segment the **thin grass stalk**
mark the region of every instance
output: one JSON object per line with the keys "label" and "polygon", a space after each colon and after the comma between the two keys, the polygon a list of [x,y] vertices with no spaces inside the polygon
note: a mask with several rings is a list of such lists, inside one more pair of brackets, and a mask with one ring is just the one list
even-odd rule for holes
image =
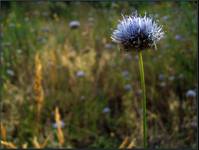
{"label": "thin grass stalk", "polygon": [[40,121],[40,117],[43,104],[44,100],[44,93],[42,83],[43,78],[42,77],[42,64],[39,53],[38,52],[35,56],[35,67],[34,84],[34,91],[36,106],[36,126],[35,131],[36,129],[36,134],[38,134],[40,129],[39,130],[40,123],[39,125]]}
{"label": "thin grass stalk", "polygon": [[129,137],[126,137],[123,141],[121,145],[120,144],[119,149],[124,149],[128,143],[129,139]]}
{"label": "thin grass stalk", "polygon": [[139,59],[139,65],[140,77],[141,81],[142,95],[142,100],[143,116],[143,136],[144,148],[147,148],[147,114],[146,101],[146,97],[145,84],[144,73],[144,69],[142,55],[142,51],[138,51]]}
{"label": "thin grass stalk", "polygon": [[6,141],[6,137],[7,133],[6,129],[3,124],[4,123],[0,123],[0,127],[1,131],[0,129],[1,133],[1,136],[4,141]]}
{"label": "thin grass stalk", "polygon": [[64,143],[64,136],[63,132],[61,128],[61,119],[58,107],[56,107],[55,110],[55,119],[57,126],[57,135],[60,146],[62,146]]}
{"label": "thin grass stalk", "polygon": [[11,142],[3,141],[1,139],[1,145],[5,145],[4,146],[9,148],[16,149],[17,148],[16,145]]}

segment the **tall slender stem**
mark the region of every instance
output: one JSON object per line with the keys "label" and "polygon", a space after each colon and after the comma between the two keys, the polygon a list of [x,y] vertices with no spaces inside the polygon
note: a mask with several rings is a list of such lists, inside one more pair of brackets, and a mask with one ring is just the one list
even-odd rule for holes
{"label": "tall slender stem", "polygon": [[146,109],[147,111],[146,104],[146,97],[145,84],[144,73],[144,69],[142,55],[142,51],[138,51],[139,59],[139,64],[140,76],[141,80],[142,96],[142,100],[143,116],[143,132],[144,148],[148,147],[147,146],[147,118]]}

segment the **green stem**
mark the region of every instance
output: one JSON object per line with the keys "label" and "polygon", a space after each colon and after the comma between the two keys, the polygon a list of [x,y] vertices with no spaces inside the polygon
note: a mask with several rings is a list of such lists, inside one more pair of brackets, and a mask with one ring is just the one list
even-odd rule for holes
{"label": "green stem", "polygon": [[147,111],[146,104],[146,95],[145,86],[144,73],[144,69],[142,55],[142,51],[140,51],[138,52],[139,56],[139,66],[140,74],[141,82],[142,94],[143,98],[142,96],[143,99],[142,100],[143,116],[143,132],[144,148],[147,148],[147,118],[146,109]]}

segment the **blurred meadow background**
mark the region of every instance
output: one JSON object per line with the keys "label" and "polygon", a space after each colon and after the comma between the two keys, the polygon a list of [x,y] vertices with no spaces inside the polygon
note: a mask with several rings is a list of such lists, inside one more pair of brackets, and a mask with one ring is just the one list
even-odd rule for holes
{"label": "blurred meadow background", "polygon": [[155,18],[163,28],[165,36],[157,46],[158,50],[148,50],[143,52],[147,100],[148,134],[149,147],[158,148],[168,148],[187,147],[196,148],[197,112],[197,2],[157,2],[151,1],[129,2],[74,2],[70,1],[56,2],[49,1],[33,2],[9,2],[1,1],[1,14],[0,18],[1,24],[1,80],[2,78],[0,107],[1,115],[1,148],[29,147],[42,148],[52,147],[81,148],[87,147],[104,148],[125,148],[142,147],[143,143],[142,124],[141,92],[137,52],[127,53],[123,52],[118,45],[112,42],[110,37],[122,14],[130,15],[135,9],[143,16],[145,12]]}

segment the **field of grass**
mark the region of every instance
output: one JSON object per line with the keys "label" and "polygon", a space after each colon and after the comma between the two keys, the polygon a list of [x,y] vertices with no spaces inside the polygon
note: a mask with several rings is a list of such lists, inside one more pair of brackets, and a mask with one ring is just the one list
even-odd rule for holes
{"label": "field of grass", "polygon": [[[196,149],[197,113],[196,99],[197,86],[197,2],[120,2],[116,3],[110,2],[48,2],[1,2],[1,14],[0,18],[1,24],[1,80],[2,78],[0,107],[1,117],[1,147],[41,147],[64,147],[71,148],[94,147],[99,148],[143,147],[141,90],[138,63],[138,57],[136,52],[125,53],[117,44],[113,43],[110,37],[122,14],[130,14],[136,10],[143,16],[145,12],[155,18],[162,26],[166,36],[157,44],[157,51],[149,49],[143,52],[147,101],[148,143],[149,147],[164,148],[190,147]],[[70,29],[69,23],[75,20],[79,21],[80,25],[77,29]]]}

